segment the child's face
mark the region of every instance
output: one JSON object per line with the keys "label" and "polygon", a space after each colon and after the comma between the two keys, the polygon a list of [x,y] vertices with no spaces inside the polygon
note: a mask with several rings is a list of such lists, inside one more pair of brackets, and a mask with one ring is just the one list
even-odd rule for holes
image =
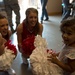
{"label": "child's face", "polygon": [[36,25],[38,16],[37,15],[36,13],[32,12],[28,15],[28,22],[30,26],[34,27]]}
{"label": "child's face", "polygon": [[0,32],[2,35],[3,36],[7,35],[8,29],[8,21],[5,17],[4,19],[0,19]]}
{"label": "child's face", "polygon": [[64,32],[63,30],[62,35],[63,41],[66,45],[71,46],[75,44],[75,31],[69,28],[68,29],[64,29]]}

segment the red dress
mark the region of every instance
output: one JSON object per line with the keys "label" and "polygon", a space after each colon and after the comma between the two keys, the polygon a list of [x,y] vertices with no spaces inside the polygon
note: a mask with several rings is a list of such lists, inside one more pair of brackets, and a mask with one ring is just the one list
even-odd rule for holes
{"label": "red dress", "polygon": [[22,24],[23,26],[22,39],[22,51],[23,55],[26,54],[24,55],[30,56],[30,55],[35,47],[34,46],[34,41],[36,34],[35,36],[35,31],[30,32],[27,28],[27,24],[28,25],[25,20],[24,20]]}

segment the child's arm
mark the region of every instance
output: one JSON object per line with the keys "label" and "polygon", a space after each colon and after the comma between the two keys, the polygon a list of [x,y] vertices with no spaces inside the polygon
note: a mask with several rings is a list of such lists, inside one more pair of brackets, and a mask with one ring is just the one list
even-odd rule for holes
{"label": "child's arm", "polygon": [[19,26],[18,24],[17,31],[17,38],[19,51],[22,52],[21,50],[22,46],[22,37],[23,25],[21,23]]}
{"label": "child's arm", "polygon": [[60,61],[55,57],[57,56],[51,56],[49,57],[48,55],[48,60],[56,64],[63,69],[67,71],[72,71],[71,67],[67,64],[65,64]]}
{"label": "child's arm", "polygon": [[69,64],[71,67],[72,71],[75,71],[75,58],[74,60],[68,59]]}
{"label": "child's arm", "polygon": [[50,54],[54,55],[52,56],[57,56],[57,58],[60,52],[57,52],[51,49],[47,49],[47,53]]}
{"label": "child's arm", "polygon": [[60,52],[56,53],[52,53],[53,56],[57,56],[58,57]]}
{"label": "child's arm", "polygon": [[39,31],[38,35],[42,36],[43,29],[43,25],[41,24],[39,24]]}

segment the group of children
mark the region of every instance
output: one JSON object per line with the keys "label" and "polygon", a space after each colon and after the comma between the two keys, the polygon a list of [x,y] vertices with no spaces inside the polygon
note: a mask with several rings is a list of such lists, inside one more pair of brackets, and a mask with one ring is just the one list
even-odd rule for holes
{"label": "group of children", "polygon": [[[16,35],[17,33],[18,48],[22,55],[23,61],[24,64],[28,64],[27,59],[30,58],[30,60],[32,68],[33,74],[38,75],[53,75],[55,71],[56,75],[75,75],[75,49],[74,51],[75,47],[75,20],[74,18],[65,20],[65,22],[64,20],[60,26],[60,29],[62,33],[62,36],[64,44],[63,49],[58,53],[52,52],[47,55],[43,55],[43,54],[47,54],[45,50],[47,50],[47,46],[46,46],[44,41],[46,41],[41,39],[43,39],[42,36],[43,28],[42,23],[41,25],[38,21],[38,11],[34,8],[28,8],[26,11],[26,17],[22,23],[18,25],[17,30],[17,31]],[[7,71],[10,75],[14,75],[16,74],[11,67],[12,63],[15,58],[17,54],[17,51],[15,46],[11,44],[10,39],[10,37],[12,33],[9,29],[9,25],[8,21],[6,17],[0,14],[0,62],[1,66],[0,67],[0,71]],[[39,38],[38,36],[37,43],[34,41],[36,41],[34,37],[37,37],[37,35],[41,36]],[[31,54],[27,54],[27,50],[29,49],[30,50],[32,50]],[[30,48],[27,49],[28,44],[29,44]],[[24,46],[22,45],[25,45],[26,48],[23,49]],[[32,40],[31,40],[32,35],[33,36]],[[38,69],[38,65],[40,65],[39,67]],[[3,56],[4,58],[4,59],[2,58]],[[56,65],[58,67],[55,67]],[[32,47],[35,46],[34,48]],[[33,56],[35,57],[30,57]],[[29,39],[27,38],[31,38]],[[28,42],[26,41],[28,40]],[[42,55],[41,53],[42,51]],[[54,67],[52,67],[53,65]],[[23,43],[24,41],[24,44]],[[32,44],[33,43],[35,44]],[[42,57],[39,57],[40,56]],[[40,61],[37,61],[38,60]]]}

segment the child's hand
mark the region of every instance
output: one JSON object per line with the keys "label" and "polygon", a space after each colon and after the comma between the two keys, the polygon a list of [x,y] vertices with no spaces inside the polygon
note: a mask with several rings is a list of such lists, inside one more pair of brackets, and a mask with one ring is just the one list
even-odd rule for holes
{"label": "child's hand", "polygon": [[50,49],[47,49],[47,53],[54,56],[57,56],[57,54],[54,50]]}
{"label": "child's hand", "polygon": [[57,64],[58,60],[56,56],[54,55],[49,55],[51,56],[47,56],[48,60],[52,62]]}

